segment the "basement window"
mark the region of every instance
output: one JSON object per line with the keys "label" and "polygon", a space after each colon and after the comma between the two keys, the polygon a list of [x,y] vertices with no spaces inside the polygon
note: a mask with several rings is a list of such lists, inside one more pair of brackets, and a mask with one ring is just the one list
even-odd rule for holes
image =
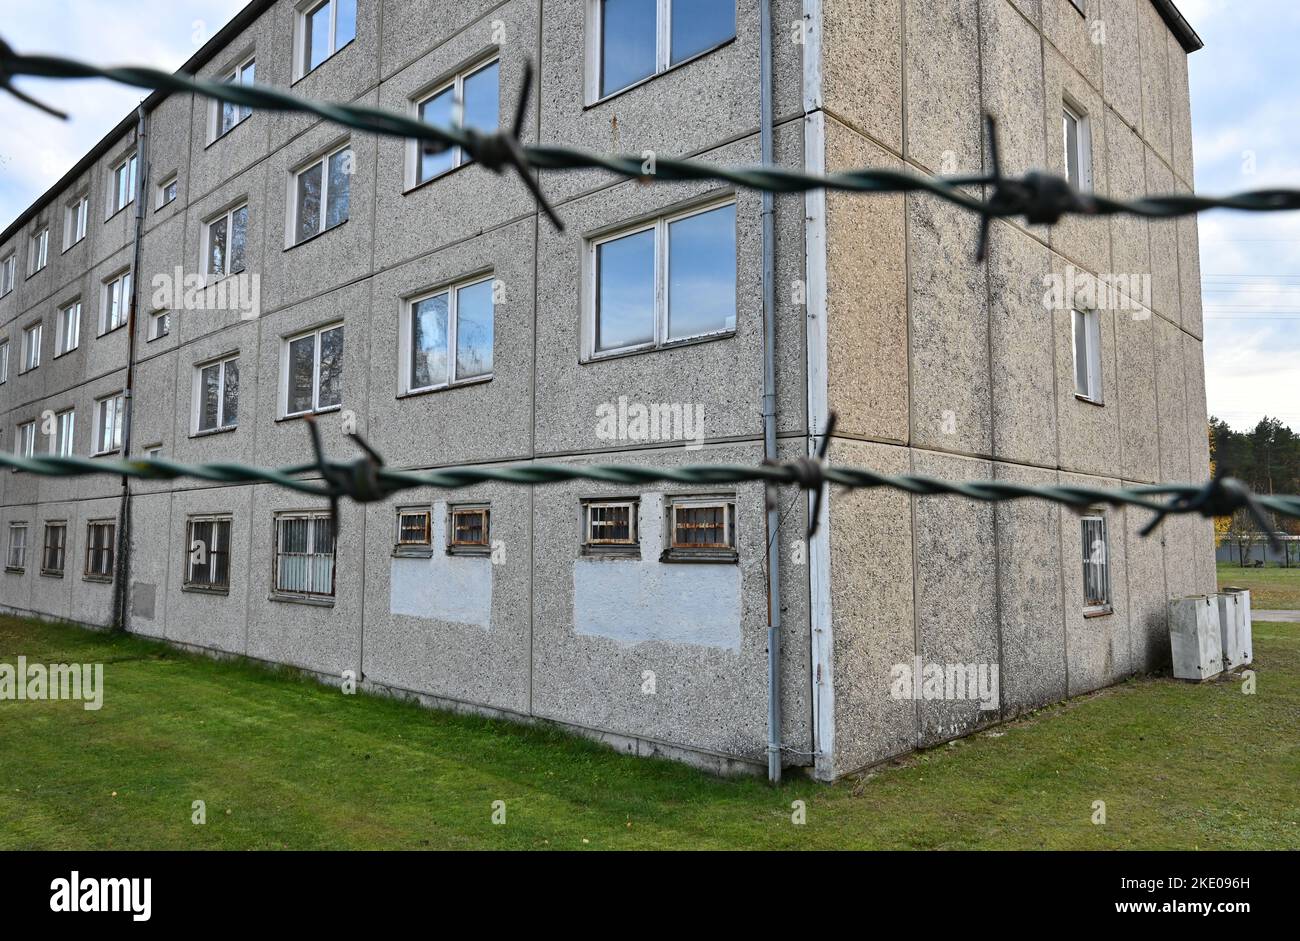
{"label": "basement window", "polygon": [[1075,393],[1077,398],[1099,405],[1103,403],[1100,347],[1101,341],[1099,311],[1072,310],[1072,340],[1074,359]]}
{"label": "basement window", "polygon": [[27,541],[27,523],[11,523],[9,527],[9,534],[8,551],[6,561],[6,570],[15,573],[23,573],[25,568]]}
{"label": "basement window", "polygon": [[1107,526],[1105,515],[1100,510],[1081,517],[1084,613],[1089,617],[1112,613]]}
{"label": "basement window", "polygon": [[426,558],[432,555],[431,510],[422,507],[414,508],[407,507],[397,509],[395,540],[393,555],[399,557],[407,557]]}
{"label": "basement window", "polygon": [[63,577],[66,559],[67,535],[67,522],[47,522],[45,526],[43,550],[41,565],[41,574],[50,577]]}
{"label": "basement window", "polygon": [[589,77],[588,101],[592,102],[605,98],[709,52],[734,38],[736,34],[736,0],[589,0],[589,34],[599,46],[588,59],[597,64],[596,74]]}
{"label": "basement window", "polygon": [[735,535],[735,499],[723,497],[678,497],[669,500],[666,513],[669,544],[661,556],[661,562],[735,562],[737,558]]}
{"label": "basement window", "polygon": [[184,581],[184,587],[206,591],[229,592],[229,564],[232,518],[227,516],[197,516],[188,519],[186,544],[188,548]]}
{"label": "basement window", "polygon": [[639,500],[633,499],[616,500],[594,500],[584,503],[584,538],[583,553],[589,555],[609,555],[639,558],[639,537],[637,523]]}
{"label": "basement window", "polygon": [[278,595],[305,599],[334,597],[335,553],[335,538],[332,521],[328,512],[280,513],[275,519],[274,593]]}
{"label": "basement window", "polygon": [[116,523],[110,520],[102,520],[88,522],[85,579],[91,581],[108,581],[112,579],[114,560]]}
{"label": "basement window", "polygon": [[484,555],[490,553],[490,508],[485,505],[463,505],[450,508],[448,553],[454,555]]}

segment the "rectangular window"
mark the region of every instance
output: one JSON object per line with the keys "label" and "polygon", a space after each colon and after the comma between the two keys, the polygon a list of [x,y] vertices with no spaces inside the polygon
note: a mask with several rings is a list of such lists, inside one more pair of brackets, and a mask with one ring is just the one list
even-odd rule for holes
{"label": "rectangular window", "polygon": [[22,335],[22,357],[20,371],[27,372],[39,367],[41,360],[41,350],[43,331],[43,323],[37,323],[24,328]]}
{"label": "rectangular window", "polygon": [[48,262],[49,229],[46,227],[32,236],[29,266],[29,275],[34,274],[45,268]]}
{"label": "rectangular window", "polygon": [[325,0],[319,3],[308,4],[300,8],[298,29],[300,37],[296,73],[299,77],[312,71],[355,38],[357,5],[356,0]]}
{"label": "rectangular window", "polygon": [[37,425],[35,421],[19,424],[16,440],[16,453],[21,457],[32,458],[35,454],[35,446],[37,434]]}
{"label": "rectangular window", "polygon": [[9,351],[10,345],[8,340],[0,341],[0,384],[6,383],[8,379],[9,361]]}
{"label": "rectangular window", "polygon": [[1063,136],[1066,177],[1071,185],[1080,190],[1089,190],[1091,185],[1090,130],[1083,112],[1066,103],[1063,108]]}
{"label": "rectangular window", "polygon": [[10,253],[0,264],[0,297],[7,295],[14,290],[16,275],[16,253]]}
{"label": "rectangular window", "polygon": [[1073,310],[1072,315],[1072,332],[1076,397],[1099,404],[1103,402],[1100,347],[1100,315],[1098,311],[1086,311]]}
{"label": "rectangular window", "polygon": [[87,233],[87,221],[89,206],[89,199],[88,195],[83,195],[66,206],[64,250],[66,250],[84,239]]}
{"label": "rectangular window", "polygon": [[634,552],[640,549],[637,522],[639,500],[588,501],[584,505],[584,552]]}
{"label": "rectangular window", "polygon": [[1102,513],[1081,517],[1084,604],[1086,612],[1095,613],[1109,611],[1111,607],[1111,596],[1106,518]]}
{"label": "rectangular window", "polygon": [[[213,140],[222,137],[253,114],[251,106],[221,101],[213,101],[214,117]],[[221,79],[224,83],[234,85],[252,85],[255,80],[255,59],[250,58],[225,74]]]}
{"label": "rectangular window", "polygon": [[276,592],[309,596],[333,596],[335,539],[329,513],[314,512],[277,515],[275,519],[275,561],[274,584]]}
{"label": "rectangular window", "polygon": [[27,525],[23,523],[11,523],[9,527],[9,540],[6,566],[9,571],[22,572],[25,568],[25,564],[27,541]]}
{"label": "rectangular window", "polygon": [[99,331],[102,335],[124,326],[127,321],[132,293],[132,276],[128,271],[106,282],[105,282],[103,302],[101,308]]}
{"label": "rectangular window", "polygon": [[247,205],[240,205],[207,222],[204,231],[205,270],[209,276],[220,277],[244,271],[246,262],[248,211]]}
{"label": "rectangular window", "polygon": [[404,364],[402,392],[406,393],[445,388],[456,384],[492,378],[494,339],[494,315],[493,278],[484,279],[448,288],[432,295],[413,300],[406,305],[400,347]]}
{"label": "rectangular window", "polygon": [[113,168],[111,185],[109,195],[109,213],[110,217],[134,201],[137,182],[137,172],[138,162],[136,154],[132,154]]}
{"label": "rectangular window", "polygon": [[41,575],[63,577],[66,559],[67,525],[63,522],[47,522],[45,526],[43,549],[41,563]]}
{"label": "rectangular window", "polygon": [[281,361],[283,381],[281,385],[281,412],[283,418],[340,407],[342,400],[343,343],[343,324],[334,324],[308,333],[286,339],[283,344]]}
{"label": "rectangular window", "polygon": [[[457,75],[416,102],[417,116],[421,121],[438,126],[470,127],[485,133],[493,133],[499,129],[499,61],[494,60]],[[473,161],[470,156],[457,146],[435,154],[426,152],[420,142],[411,140],[408,144],[408,187],[418,185]]]}
{"label": "rectangular window", "polygon": [[350,183],[353,167],[353,152],[348,144],[296,171],[293,186],[294,219],[291,226],[292,244],[300,243],[346,221],[349,217]]}
{"label": "rectangular window", "polygon": [[238,357],[234,356],[212,363],[196,367],[194,385],[194,427],[197,432],[206,432],[236,427],[238,419],[239,376]]}
{"label": "rectangular window", "polygon": [[448,550],[451,554],[463,553],[485,553],[490,550],[490,508],[484,505],[451,507],[449,515]]}
{"label": "rectangular window", "polygon": [[667,515],[668,547],[660,558],[664,561],[700,561],[731,562],[737,559],[735,531],[735,502],[729,497],[679,497],[668,500]]}
{"label": "rectangular window", "polygon": [[92,521],[88,524],[85,578],[92,580],[106,580],[112,578],[115,552],[115,534],[116,526],[114,521]]}
{"label": "rectangular window", "polygon": [[81,314],[81,304],[79,300],[60,309],[56,325],[56,338],[55,357],[61,356],[77,348],[79,344],[79,333]]}
{"label": "rectangular window", "polygon": [[635,229],[590,242],[589,261],[587,356],[655,348],[677,342],[735,332],[736,319],[736,206],[732,203],[665,217]]}
{"label": "rectangular window", "polygon": [[718,47],[736,36],[736,0],[595,0],[594,9],[599,21],[591,35],[599,38],[599,69],[594,98],[606,97]]}
{"label": "rectangular window", "polygon": [[162,457],[163,449],[162,444],[158,444],[154,445],[148,446],[144,449],[144,454],[146,459],[151,460],[159,459]]}
{"label": "rectangular window", "polygon": [[231,529],[232,522],[230,517],[216,516],[191,517],[187,526],[187,556],[184,581],[185,587],[228,591]]}
{"label": "rectangular window", "polygon": [[51,453],[61,457],[71,456],[74,452],[75,416],[75,410],[70,409],[56,414],[55,432],[51,439]]}
{"label": "rectangular window", "polygon": [[395,549],[399,551],[406,549],[428,549],[431,545],[431,511],[425,508],[399,508],[397,513]]}
{"label": "rectangular window", "polygon": [[94,444],[95,454],[104,454],[119,450],[122,443],[124,412],[124,397],[120,393],[95,401],[95,440]]}
{"label": "rectangular window", "polygon": [[162,311],[151,314],[150,319],[148,341],[160,339],[169,335],[170,329],[170,313],[166,311]]}
{"label": "rectangular window", "polygon": [[174,174],[161,182],[158,187],[157,198],[157,207],[159,210],[177,199],[178,195],[178,177]]}

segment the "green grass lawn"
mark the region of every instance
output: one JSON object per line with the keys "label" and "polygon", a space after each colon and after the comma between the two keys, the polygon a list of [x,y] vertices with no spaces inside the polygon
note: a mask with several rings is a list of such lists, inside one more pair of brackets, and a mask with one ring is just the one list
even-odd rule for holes
{"label": "green grass lawn", "polygon": [[1270,610],[1300,610],[1300,567],[1286,569],[1278,567],[1270,567],[1258,569],[1244,568],[1235,563],[1219,562],[1217,566],[1219,588],[1230,586],[1250,589],[1252,612]]}
{"label": "green grass lawn", "polygon": [[[106,690],[103,709],[93,713],[72,702],[0,702],[0,848],[84,849],[215,848],[506,848],[547,849],[718,848],[1300,848],[1300,625],[1255,624],[1258,692],[1244,696],[1239,679],[1195,686],[1164,679],[1141,679],[1043,711],[1013,724],[891,764],[869,776],[825,786],[800,778],[775,791],[759,780],[723,780],[671,763],[630,758],[552,730],[442,714],[382,698],[343,695],[292,673],[186,655],[137,639],[0,617],[0,663],[104,662]],[[807,824],[792,824],[791,803],[806,801]],[[194,800],[206,801],[206,825],[190,822]],[[506,825],[491,824],[493,801],[505,801]],[[1096,800],[1106,801],[1107,824],[1090,823]]]}

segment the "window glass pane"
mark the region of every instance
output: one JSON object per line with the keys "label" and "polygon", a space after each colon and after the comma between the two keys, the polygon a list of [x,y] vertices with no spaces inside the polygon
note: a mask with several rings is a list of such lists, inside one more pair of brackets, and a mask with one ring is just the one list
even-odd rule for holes
{"label": "window glass pane", "polygon": [[228,230],[226,217],[210,224],[209,231],[208,274],[221,275],[226,273],[227,239]]}
{"label": "window glass pane", "polygon": [[463,84],[464,92],[463,125],[486,132],[496,132],[499,127],[499,63],[495,62],[466,77]]}
{"label": "window glass pane", "polygon": [[608,350],[648,343],[654,341],[655,272],[655,235],[653,229],[601,244],[597,249],[598,290],[597,299],[596,350]]}
{"label": "window glass pane", "polygon": [[120,396],[112,400],[113,416],[113,448],[120,448],[122,444],[124,399]]}
{"label": "window glass pane", "polygon": [[244,206],[234,211],[231,218],[231,233],[229,251],[229,273],[238,273],[246,269],[246,249],[248,218],[248,208]]}
{"label": "window glass pane", "polygon": [[329,36],[331,9],[329,3],[325,3],[307,15],[305,60],[307,71],[314,69],[330,55]]}
{"label": "window glass pane", "polygon": [[1088,371],[1088,355],[1087,344],[1088,340],[1087,319],[1084,313],[1074,310],[1073,315],[1074,365],[1076,389],[1076,393],[1085,396],[1089,394]]}
{"label": "window glass pane", "polygon": [[448,382],[448,320],[449,294],[442,294],[421,301],[412,307],[412,337],[411,344],[412,358],[410,387],[415,390]]}
{"label": "window glass pane", "polygon": [[301,241],[318,233],[321,227],[321,202],[322,164],[317,164],[298,175],[297,204],[297,241]]}
{"label": "window glass pane", "polygon": [[238,360],[229,360],[224,365],[224,380],[222,410],[222,427],[231,427],[237,424],[238,410],[239,376]]}
{"label": "window glass pane", "polygon": [[239,110],[238,106],[231,102],[224,101],[220,103],[221,111],[221,117],[220,134],[224,134],[230,131],[238,122],[238,114]]}
{"label": "window glass pane", "polygon": [[[449,88],[420,105],[419,118],[426,123],[441,126],[450,126],[454,124],[454,88]],[[439,153],[428,153],[421,147],[421,154],[418,181],[422,182],[430,179],[453,168],[456,164],[456,148]]]}
{"label": "window glass pane", "polygon": [[343,327],[337,327],[324,331],[321,335],[319,408],[325,408],[341,404],[342,398],[343,344]]}
{"label": "window glass pane", "polygon": [[1077,188],[1080,184],[1079,145],[1079,130],[1078,121],[1070,112],[1066,111],[1063,118],[1064,124],[1064,140],[1067,175],[1068,181]]}
{"label": "window glass pane", "polygon": [[315,358],[315,335],[298,338],[289,344],[289,384],[287,402],[288,413],[299,413],[313,410],[313,378]]}
{"label": "window glass pane", "polygon": [[486,375],[492,372],[494,331],[493,316],[493,281],[485,281],[459,290],[457,304],[457,346],[456,375],[461,379]]}
{"label": "window glass pane", "polygon": [[352,166],[352,150],[345,149],[329,157],[327,213],[325,224],[326,228],[335,226],[348,219],[350,194],[350,177]]}
{"label": "window glass pane", "polygon": [[338,7],[336,26],[335,49],[339,49],[355,38],[356,28],[356,0],[336,0]]}
{"label": "window glass pane", "polygon": [[220,365],[212,365],[201,370],[200,376],[201,394],[201,408],[199,426],[200,430],[211,430],[217,427],[219,418],[220,390]]}
{"label": "window glass pane", "polygon": [[688,337],[735,328],[736,308],[736,275],[735,204],[672,223],[669,228],[669,339]]}
{"label": "window glass pane", "polygon": [[654,74],[656,70],[657,22],[657,0],[604,0],[602,20],[602,59],[601,96],[609,94]]}
{"label": "window glass pane", "polygon": [[673,0],[671,20],[671,63],[676,64],[734,37],[736,28],[735,19],[735,0]]}

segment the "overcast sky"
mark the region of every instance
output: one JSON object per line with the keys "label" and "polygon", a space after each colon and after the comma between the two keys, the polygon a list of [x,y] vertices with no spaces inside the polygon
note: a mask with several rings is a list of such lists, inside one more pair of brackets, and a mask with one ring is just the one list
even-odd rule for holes
{"label": "overcast sky", "polygon": [[[1179,6],[1206,42],[1206,48],[1190,57],[1197,189],[1207,194],[1270,186],[1300,186],[1300,97],[1296,77],[1296,41],[1300,39],[1300,4],[1294,0],[1179,0]],[[1239,428],[1252,427],[1264,414],[1279,418],[1300,430],[1300,213],[1269,216],[1215,213],[1200,218],[1209,411]],[[18,50],[63,53],[104,63],[132,62],[176,69],[244,5],[245,0],[5,0],[0,35]],[[50,82],[23,79],[23,88],[73,115],[71,122],[57,122],[0,94],[0,227],[8,224],[134,107],[143,94],[104,82]]]}

